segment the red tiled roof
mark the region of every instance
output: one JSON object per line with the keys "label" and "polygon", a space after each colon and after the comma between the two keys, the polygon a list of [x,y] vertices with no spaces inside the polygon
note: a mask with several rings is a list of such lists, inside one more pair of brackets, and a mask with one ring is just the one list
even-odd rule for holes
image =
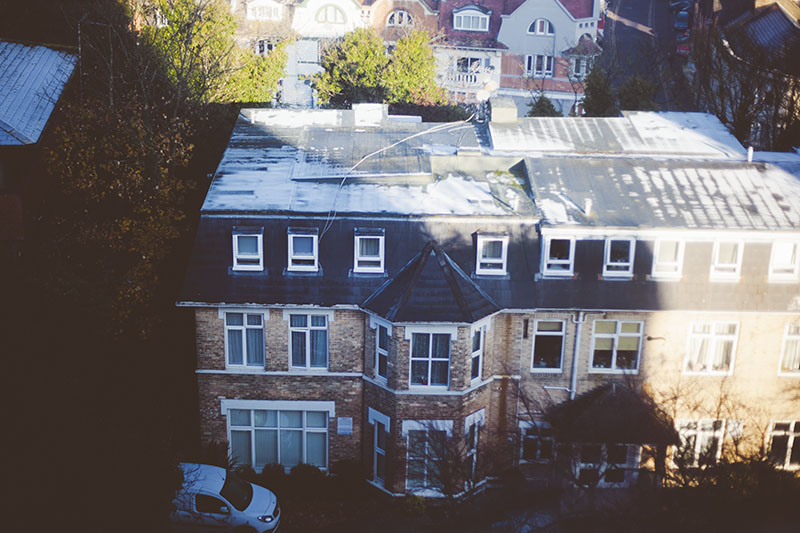
{"label": "red tiled roof", "polygon": [[591,17],[593,13],[594,0],[558,0],[562,5],[574,18],[579,19]]}

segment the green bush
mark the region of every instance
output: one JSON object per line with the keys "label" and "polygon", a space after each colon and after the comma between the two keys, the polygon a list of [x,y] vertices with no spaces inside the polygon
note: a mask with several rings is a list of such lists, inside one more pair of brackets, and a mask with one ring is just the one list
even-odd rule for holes
{"label": "green bush", "polygon": [[287,479],[288,477],[282,464],[273,463],[264,466],[258,478],[258,484],[269,489],[280,497],[286,492]]}
{"label": "green bush", "polygon": [[421,116],[423,122],[453,122],[466,120],[470,117],[473,111],[464,106],[458,105],[421,105],[410,103],[398,103],[389,105],[389,113],[395,115],[402,115]]}

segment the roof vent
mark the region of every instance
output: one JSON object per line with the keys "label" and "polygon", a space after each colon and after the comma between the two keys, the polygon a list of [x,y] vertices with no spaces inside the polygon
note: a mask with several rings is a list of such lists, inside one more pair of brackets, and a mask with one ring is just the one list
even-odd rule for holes
{"label": "roof vent", "polygon": [[753,156],[754,150],[752,146],[749,146],[747,150],[747,162],[752,162],[753,160]]}
{"label": "roof vent", "polygon": [[358,104],[353,104],[352,109],[354,113],[355,126],[380,126],[388,117],[388,104],[372,103],[360,103]]}
{"label": "roof vent", "polygon": [[513,123],[517,122],[517,109],[516,105],[512,99],[507,97],[494,97],[489,99],[489,101],[491,112],[491,123]]}
{"label": "roof vent", "polygon": [[591,198],[587,198],[585,199],[584,200],[584,204],[583,209],[585,216],[591,216],[592,212],[593,202]]}

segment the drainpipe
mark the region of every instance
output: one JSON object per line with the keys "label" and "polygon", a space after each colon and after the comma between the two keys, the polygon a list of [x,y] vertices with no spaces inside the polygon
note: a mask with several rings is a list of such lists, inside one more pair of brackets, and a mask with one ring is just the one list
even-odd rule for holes
{"label": "drainpipe", "polygon": [[574,400],[576,393],[578,366],[579,344],[580,340],[581,326],[586,320],[586,314],[582,311],[578,311],[575,316],[571,317],[573,324],[576,324],[573,355],[571,379],[569,388],[570,400]]}

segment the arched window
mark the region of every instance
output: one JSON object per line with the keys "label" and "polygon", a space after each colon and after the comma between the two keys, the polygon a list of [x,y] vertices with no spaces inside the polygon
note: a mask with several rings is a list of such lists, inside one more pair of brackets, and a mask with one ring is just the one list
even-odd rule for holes
{"label": "arched window", "polygon": [[529,34],[544,35],[554,35],[555,32],[553,24],[549,21],[545,19],[537,19],[529,26],[528,31]]}
{"label": "arched window", "polygon": [[411,14],[406,11],[402,10],[394,10],[389,16],[387,20],[387,26],[409,26],[413,24],[413,20]]}
{"label": "arched window", "polygon": [[345,24],[347,19],[343,11],[339,7],[329,4],[321,7],[317,12],[315,18],[316,22],[320,23],[335,24]]}

